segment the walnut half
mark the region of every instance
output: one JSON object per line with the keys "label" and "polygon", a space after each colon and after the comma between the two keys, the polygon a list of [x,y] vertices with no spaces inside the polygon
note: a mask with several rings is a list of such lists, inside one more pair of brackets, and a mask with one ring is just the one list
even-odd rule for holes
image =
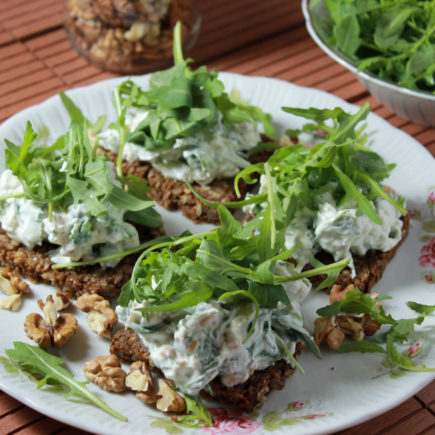
{"label": "walnut half", "polygon": [[113,326],[117,323],[117,316],[114,310],[110,308],[110,302],[97,294],[84,294],[77,299],[77,308],[87,313],[88,313],[88,323],[91,329],[99,335],[106,338],[111,338],[112,330]]}
{"label": "walnut half", "polygon": [[70,313],[65,313],[59,316],[54,303],[48,300],[44,305],[41,301],[38,301],[43,310],[44,318],[40,315],[36,313],[32,313],[25,317],[24,329],[28,337],[35,341],[40,347],[48,347],[52,345],[62,346],[77,332],[78,328],[77,320]]}
{"label": "walnut half", "polygon": [[126,390],[126,380],[127,374],[121,367],[120,361],[117,356],[112,354],[108,356],[100,356],[95,360],[88,361],[84,365],[84,374],[87,379],[106,391],[115,392],[121,392]]}

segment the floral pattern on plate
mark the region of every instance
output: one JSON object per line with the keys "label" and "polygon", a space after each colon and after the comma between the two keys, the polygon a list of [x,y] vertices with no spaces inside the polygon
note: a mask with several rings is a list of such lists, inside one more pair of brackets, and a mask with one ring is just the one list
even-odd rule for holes
{"label": "floral pattern on plate", "polygon": [[[313,413],[307,413],[307,410],[311,412],[313,408],[320,409],[322,404],[317,403],[313,406],[308,406],[310,402],[295,401],[289,403],[283,411],[279,412],[270,412],[264,413],[255,411],[248,414],[235,409],[229,409],[222,407],[214,407],[208,408],[213,420],[213,427],[204,427],[200,430],[205,434],[218,435],[229,434],[238,435],[255,433],[257,430],[262,429],[268,431],[274,431],[288,426],[292,426],[301,423],[305,420],[314,420],[326,417],[334,414],[321,412]],[[150,417],[155,420],[151,424],[152,427],[162,429],[171,435],[177,435],[184,432],[183,426],[169,417]]]}
{"label": "floral pattern on plate", "polygon": [[429,214],[425,211],[410,210],[410,215],[412,219],[420,222],[423,234],[420,238],[420,241],[424,243],[420,250],[419,261],[420,266],[424,269],[421,274],[423,279],[427,282],[433,284],[435,283],[435,214],[435,186],[434,189],[430,191],[426,203]]}

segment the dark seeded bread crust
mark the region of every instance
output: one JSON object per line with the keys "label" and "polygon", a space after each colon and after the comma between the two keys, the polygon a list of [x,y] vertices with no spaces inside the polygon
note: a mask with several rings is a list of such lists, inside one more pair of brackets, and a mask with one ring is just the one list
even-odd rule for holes
{"label": "dark seeded bread crust", "polygon": [[[226,402],[236,406],[240,409],[249,412],[261,406],[267,399],[268,394],[275,389],[281,390],[285,384],[285,379],[293,374],[294,372],[290,365],[283,360],[280,360],[273,365],[263,370],[258,370],[254,372],[246,382],[232,387],[227,387],[222,384],[219,378],[215,378],[210,385],[213,394],[202,392],[204,396],[220,402]],[[125,328],[117,332],[113,337],[110,350],[111,354],[115,354],[120,358],[129,362],[140,360],[148,362],[152,367],[153,365],[149,358],[149,353],[136,332],[129,328]]]}
{"label": "dark seeded bread crust", "polygon": [[[125,258],[114,268],[101,268],[99,265],[69,269],[51,269],[52,263],[49,256],[49,251],[55,247],[47,243],[42,246],[30,250],[19,242],[12,240],[0,227],[0,265],[8,268],[18,275],[29,279],[34,282],[48,284],[56,287],[69,298],[76,298],[83,293],[97,293],[111,300],[118,296],[121,288],[130,278],[137,255],[132,255]],[[143,241],[157,237],[161,235],[161,230],[148,230],[142,230],[141,239]]]}
{"label": "dark seeded bread crust", "polygon": [[[372,288],[382,277],[385,270],[395,255],[398,249],[408,235],[409,229],[409,214],[403,218],[402,233],[402,237],[400,241],[394,248],[387,252],[375,251],[371,251],[363,256],[354,256],[354,261],[356,276],[353,280],[351,274],[351,270],[348,268],[343,269],[336,280],[335,284],[340,285],[344,288],[351,284],[358,288],[362,292],[369,292]],[[332,263],[333,259],[331,255],[325,252],[321,252],[315,257],[326,264]],[[321,275],[310,278],[315,288],[325,279],[326,275]],[[325,290],[329,291],[332,286]]]}
{"label": "dark seeded bread crust", "polygon": [[[150,187],[149,197],[168,210],[181,210],[184,215],[196,223],[204,223],[219,224],[219,219],[217,210],[205,205],[195,197],[183,181],[166,178],[161,172],[145,162],[125,162],[124,160],[122,167],[124,174],[135,175],[146,180]],[[240,199],[236,196],[233,185],[235,178],[216,180],[206,186],[202,186],[196,183],[192,184],[193,188],[203,197],[209,201],[222,203],[236,201]],[[263,152],[254,156],[251,160],[252,164],[262,161],[266,161],[271,154],[267,152]],[[240,192],[243,198],[247,190],[247,186],[244,182],[240,182],[239,185]],[[103,150],[113,162],[116,162],[117,154]]]}

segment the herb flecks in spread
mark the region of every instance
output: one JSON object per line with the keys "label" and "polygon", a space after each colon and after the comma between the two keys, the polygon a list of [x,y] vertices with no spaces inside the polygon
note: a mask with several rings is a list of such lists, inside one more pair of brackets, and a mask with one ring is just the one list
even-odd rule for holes
{"label": "herb flecks in spread", "polygon": [[261,140],[257,128],[257,123],[263,123],[264,134],[273,137],[274,133],[270,117],[259,108],[242,101],[235,92],[231,96],[225,92],[223,84],[217,77],[217,71],[208,72],[204,65],[194,71],[189,67],[190,59],[184,60],[181,51],[180,27],[174,31],[174,66],[167,70],[154,73],[150,78],[148,91],[144,91],[132,81],[128,80],[115,89],[114,95],[115,105],[118,115],[118,122],[99,135],[99,145],[113,152],[120,153],[125,160],[130,161],[136,160],[150,162],[167,177],[182,180],[187,179],[203,184],[208,184],[215,179],[234,177],[240,169],[249,166],[248,151],[256,147]]}
{"label": "herb flecks in spread", "polygon": [[[253,219],[243,228],[224,207],[219,209],[222,226],[204,234],[183,237],[171,243],[157,245],[145,252],[136,264],[131,280],[123,289],[117,310],[120,321],[137,332],[150,352],[150,360],[185,393],[196,395],[218,375],[224,385],[231,386],[244,382],[253,372],[270,366],[284,358],[294,367],[299,366],[293,355],[298,342],[303,341],[318,355],[317,347],[305,329],[299,307],[299,301],[305,297],[311,286],[303,277],[320,273],[317,269],[307,273],[296,273],[291,263],[283,261],[291,255],[291,251],[282,251],[283,234],[275,230],[274,242],[259,230],[265,225],[274,226],[274,220]],[[326,273],[341,270],[345,263],[322,268]]]}
{"label": "herb flecks in spread", "polygon": [[[50,253],[53,263],[68,263],[79,260],[90,260],[101,257],[114,256],[114,260],[104,263],[108,266],[114,266],[119,260],[115,255],[123,251],[132,249],[140,245],[137,229],[126,220],[150,227],[158,227],[161,223],[160,217],[153,208],[154,202],[144,196],[146,189],[143,183],[129,178],[116,180],[112,163],[103,155],[97,155],[96,150],[90,143],[88,131],[89,123],[85,121],[80,112],[74,112],[74,106],[70,106],[70,111],[81,124],[74,119],[67,133],[51,145],[42,144],[28,122],[22,146],[16,145],[6,139],[6,170],[1,174],[0,193],[0,221],[3,229],[10,237],[23,243],[29,249],[47,242],[60,246]],[[132,193],[126,192],[123,183],[127,186],[132,185]],[[69,101],[66,96],[62,96],[65,101]]]}
{"label": "herb flecks in spread", "polygon": [[335,261],[348,258],[354,274],[352,255],[365,255],[369,249],[387,251],[393,248],[401,239],[402,222],[399,215],[406,214],[403,203],[394,193],[386,191],[380,184],[389,174],[394,165],[385,163],[381,156],[365,146],[367,138],[359,124],[370,112],[367,104],[354,114],[347,113],[342,109],[304,109],[283,107],[284,111],[310,119],[311,123],[305,125],[299,130],[288,130],[287,135],[292,136],[308,133],[315,136],[319,143],[311,148],[301,144],[280,148],[270,158],[267,164],[270,168],[270,177],[267,177],[265,163],[259,163],[241,171],[235,179],[235,186],[241,179],[250,184],[256,181],[259,173],[261,185],[259,193],[248,197],[245,201],[227,206],[247,205],[249,212],[257,217],[265,214],[267,185],[272,181],[284,216],[286,247],[298,246],[295,256],[302,266],[309,262],[311,257],[320,251],[330,252]]}

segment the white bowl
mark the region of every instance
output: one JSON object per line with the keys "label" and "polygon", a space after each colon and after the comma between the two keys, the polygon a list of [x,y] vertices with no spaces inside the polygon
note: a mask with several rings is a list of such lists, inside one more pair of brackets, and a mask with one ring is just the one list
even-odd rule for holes
{"label": "white bowl", "polygon": [[306,23],[307,30],[313,39],[322,50],[337,62],[355,74],[360,82],[364,85],[369,92],[376,97],[386,106],[399,116],[409,120],[418,124],[433,126],[435,127],[435,95],[428,92],[412,90],[378,78],[372,74],[359,71],[357,67],[328,47],[315,29],[311,17],[312,12],[309,8],[309,0],[302,0],[302,8]]}

